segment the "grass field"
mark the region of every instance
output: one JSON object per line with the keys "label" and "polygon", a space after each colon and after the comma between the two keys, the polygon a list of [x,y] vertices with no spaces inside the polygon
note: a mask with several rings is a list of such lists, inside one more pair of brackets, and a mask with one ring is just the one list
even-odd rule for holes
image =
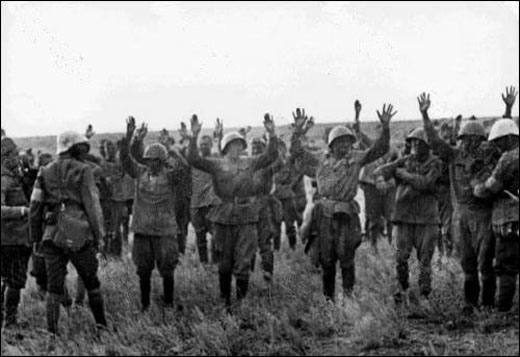
{"label": "grass field", "polygon": [[[513,311],[505,317],[483,311],[468,319],[460,315],[463,302],[462,289],[463,276],[458,259],[434,256],[433,277],[432,311],[426,315],[413,304],[407,309],[397,309],[391,297],[396,288],[394,248],[385,241],[380,242],[379,256],[374,255],[366,241],[358,249],[356,258],[357,280],[353,298],[342,298],[340,273],[337,278],[337,299],[335,304],[326,302],[321,293],[321,276],[304,254],[300,242],[295,252],[289,249],[285,240],[281,252],[275,253],[275,277],[271,287],[266,286],[261,276],[258,258],[247,299],[229,316],[218,297],[218,277],[215,266],[204,267],[199,264],[194,239],[194,231],[190,228],[187,251],[175,273],[175,300],[183,308],[165,309],[160,304],[162,285],[158,273],[154,273],[151,311],[140,314],[139,290],[135,268],[127,253],[122,261],[109,261],[101,265],[100,273],[110,327],[110,331],[97,334],[88,307],[73,307],[66,311],[62,308],[59,338],[52,343],[46,330],[45,305],[38,296],[34,281],[31,277],[23,294],[19,319],[29,325],[26,329],[2,332],[1,355],[261,355],[519,355],[519,314],[517,294]],[[23,148],[31,147],[54,151],[56,138],[16,139]],[[410,265],[412,289],[417,290],[417,262],[413,254]],[[394,138],[418,123],[393,123]],[[68,276],[69,288],[74,292],[75,271],[71,268]],[[325,126],[318,126],[314,131],[315,139],[320,139]],[[96,141],[113,134],[95,136]],[[366,127],[369,134],[374,132],[373,127]],[[155,133],[151,133],[148,140],[153,140]],[[358,195],[361,207],[363,199]]]}
{"label": "grass field", "polygon": [[[356,257],[357,281],[353,297],[344,299],[338,290],[336,304],[326,302],[322,296],[320,275],[311,265],[301,246],[294,252],[289,250],[285,241],[281,252],[275,254],[275,281],[270,289],[264,283],[257,263],[247,300],[231,315],[227,314],[218,298],[218,280],[215,267],[202,267],[198,261],[192,230],[186,255],[176,270],[175,300],[183,308],[165,309],[159,304],[162,287],[159,275],[154,273],[151,311],[143,314],[139,312],[139,289],[134,266],[127,255],[122,261],[109,261],[101,267],[100,272],[110,330],[98,336],[95,331],[93,319],[87,307],[73,307],[66,311],[62,308],[60,331],[61,335],[53,344],[45,329],[45,304],[38,297],[34,281],[30,280],[24,292],[20,315],[21,320],[29,323],[30,327],[23,330],[2,332],[1,355],[252,355],[519,355],[518,298],[513,312],[506,317],[499,317],[493,314],[479,313],[472,318],[462,318],[459,314],[462,304],[462,274],[457,260],[434,257],[432,313],[425,315],[413,305],[407,311],[396,309],[391,297],[395,287],[393,249],[383,240],[380,244],[380,256],[374,256],[367,243],[362,244]],[[412,287],[417,285],[417,261],[412,258]],[[75,272],[71,267],[68,279],[72,291]],[[338,274],[337,287],[342,285]]]}

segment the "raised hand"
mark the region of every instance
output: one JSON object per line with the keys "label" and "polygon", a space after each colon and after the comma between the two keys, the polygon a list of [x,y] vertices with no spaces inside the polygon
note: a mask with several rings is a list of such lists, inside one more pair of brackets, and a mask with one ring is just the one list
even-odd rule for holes
{"label": "raised hand", "polygon": [[311,116],[307,121],[303,130],[304,135],[305,134],[313,127],[314,127],[315,123],[314,118]]}
{"label": "raised hand", "polygon": [[192,135],[197,138],[202,128],[202,124],[203,123],[199,122],[197,115],[194,114],[191,118],[190,120],[191,128]]}
{"label": "raised hand", "polygon": [[515,87],[514,86],[510,86],[508,89],[506,86],[506,95],[502,94],[502,98],[504,102],[507,106],[511,107],[514,105],[518,92],[517,92]]}
{"label": "raised hand", "polygon": [[223,124],[223,120],[222,120],[218,118],[217,117],[214,132],[214,137],[222,140],[224,128]]}
{"label": "raised hand", "polygon": [[93,128],[91,124],[89,124],[86,130],[86,131],[85,135],[87,139],[89,139],[95,135],[95,131],[94,133]]}
{"label": "raised hand", "polygon": [[421,113],[426,113],[431,105],[430,96],[429,94],[423,93],[417,98],[419,105],[419,106]]}
{"label": "raised hand", "polygon": [[147,134],[148,128],[147,130],[147,125],[146,123],[142,123],[141,127],[137,130],[136,135],[136,140],[141,141],[143,141]]}
{"label": "raised hand", "polygon": [[268,113],[267,112],[264,116],[264,127],[267,132],[271,138],[272,137],[275,136],[275,124],[273,118],[273,116]]}
{"label": "raised hand", "polygon": [[181,138],[181,140],[185,140],[189,138],[189,136],[186,124],[183,122],[181,122],[180,127],[178,130],[178,132]]}
{"label": "raised hand", "polygon": [[295,112],[292,113],[294,121],[293,127],[299,131],[303,131],[308,119],[306,115],[305,114],[305,110],[303,109],[297,108]]}
{"label": "raised hand", "polygon": [[354,104],[356,116],[356,120],[360,119],[359,118],[359,115],[361,111],[362,107],[361,103],[358,101],[360,100],[356,100]]}
{"label": "raised hand", "polygon": [[382,113],[381,114],[378,110],[377,112],[380,122],[384,125],[389,125],[390,122],[392,118],[397,112],[398,111],[393,112],[393,105],[389,104],[388,103],[388,107],[386,107],[386,103],[383,107]]}
{"label": "raised hand", "polygon": [[136,129],[136,122],[134,117],[133,116],[129,116],[126,121],[127,125],[127,138],[131,138],[133,135]]}

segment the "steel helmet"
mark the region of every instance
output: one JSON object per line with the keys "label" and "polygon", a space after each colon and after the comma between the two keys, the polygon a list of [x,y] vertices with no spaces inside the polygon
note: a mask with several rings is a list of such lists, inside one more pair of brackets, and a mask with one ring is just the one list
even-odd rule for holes
{"label": "steel helmet", "polygon": [[222,140],[222,151],[225,152],[226,150],[227,145],[236,140],[238,140],[242,142],[245,148],[247,147],[247,143],[243,136],[239,133],[235,131],[225,134]]}
{"label": "steel helmet", "polygon": [[356,137],[352,131],[352,130],[344,126],[335,126],[330,132],[328,136],[328,146],[331,147],[333,142],[337,139],[341,137],[351,137],[355,142],[356,138]]}
{"label": "steel helmet", "polygon": [[519,129],[512,119],[500,119],[493,124],[490,131],[488,138],[489,142],[505,136],[512,135],[519,136]]}
{"label": "steel helmet", "polygon": [[408,142],[413,139],[417,139],[422,141],[429,146],[427,138],[424,130],[423,127],[419,127],[410,132],[406,138],[407,143]]}
{"label": "steel helmet", "polygon": [[143,158],[146,159],[158,159],[162,161],[166,161],[168,156],[168,154],[167,150],[165,146],[159,143],[154,143],[147,146],[144,152]]}
{"label": "steel helmet", "polygon": [[78,133],[74,131],[66,131],[62,133],[57,137],[57,154],[61,154],[67,152],[73,145],[84,143],[89,145],[89,141],[85,136]]}
{"label": "steel helmet", "polygon": [[485,130],[483,126],[479,123],[475,121],[467,121],[461,128],[458,134],[457,138],[459,139],[463,136],[468,135],[472,135],[479,136],[485,139],[486,137]]}
{"label": "steel helmet", "polygon": [[3,157],[8,155],[11,153],[16,151],[17,150],[17,146],[11,138],[7,137],[3,137],[2,139],[1,137],[1,156]]}

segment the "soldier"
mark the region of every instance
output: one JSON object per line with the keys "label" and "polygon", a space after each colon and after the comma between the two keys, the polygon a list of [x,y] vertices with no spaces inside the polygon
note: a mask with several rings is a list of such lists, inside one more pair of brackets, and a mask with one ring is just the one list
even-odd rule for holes
{"label": "soldier", "polygon": [[41,169],[37,178],[30,202],[30,237],[33,244],[39,245],[44,256],[47,273],[47,323],[49,332],[57,335],[60,306],[64,292],[65,277],[69,260],[74,265],[88,292],[89,304],[98,327],[107,327],[105,315],[103,297],[100,290],[100,282],[97,275],[98,263],[96,256],[96,248],[104,234],[103,220],[98,191],[91,166],[82,160],[90,149],[87,138],[75,132],[67,131],[58,136],[57,151],[59,158]]}
{"label": "soldier", "polygon": [[[129,146],[136,127],[134,117],[129,117],[127,121],[127,133],[121,148],[121,158],[124,170],[135,180],[136,191],[133,210],[132,229],[134,233],[134,240],[132,252],[132,257],[136,265],[140,284],[142,312],[147,310],[150,304],[151,277],[154,266],[156,265],[163,280],[163,298],[166,306],[172,306],[174,293],[174,271],[178,261],[178,228],[175,206],[176,186],[179,182],[178,171],[167,167],[168,151],[162,144],[156,143],[147,146],[144,151],[143,160],[147,165],[140,164],[129,152]],[[140,143],[146,133],[141,131],[135,139]]]}
{"label": "soldier", "polygon": [[0,328],[2,327],[5,312],[5,328],[11,328],[17,326],[17,317],[20,294],[26,283],[28,262],[31,252],[28,236],[28,200],[22,188],[22,175],[18,153],[18,148],[12,139],[5,137],[1,139],[1,268],[1,313]]}
{"label": "soldier", "polygon": [[355,281],[355,252],[361,241],[361,229],[359,219],[359,205],[354,199],[357,193],[359,173],[362,167],[384,155],[388,151],[390,138],[389,125],[391,118],[396,114],[392,112],[392,105],[383,107],[383,114],[377,113],[382,124],[382,131],[381,135],[374,145],[367,151],[352,150],[352,146],[356,139],[354,133],[345,126],[338,126],[331,130],[328,139],[329,152],[320,160],[302,148],[300,137],[303,131],[308,130],[308,121],[304,111],[297,109],[293,116],[295,121],[290,150],[296,161],[300,161],[305,174],[311,177],[316,177],[320,200],[313,208],[313,224],[319,237],[309,244],[317,244],[320,264],[322,268],[323,292],[327,299],[334,300],[337,260],[339,260],[342,272],[343,290],[346,295],[351,295]]}
{"label": "soldier", "polygon": [[[485,182],[476,184],[473,192],[478,197],[493,197],[492,223],[494,235],[496,239],[495,252],[495,271],[498,278],[498,288],[497,309],[501,312],[507,312],[511,310],[516,290],[516,283],[518,278],[520,257],[519,252],[519,173],[519,129],[511,119],[501,119],[493,124],[488,139],[500,148],[502,155],[491,175]],[[506,112],[510,113],[516,97],[515,91],[513,87],[504,98],[507,108]]]}
{"label": "soldier", "polygon": [[400,289],[395,296],[396,302],[401,304],[403,297],[408,299],[409,277],[408,260],[413,248],[416,248],[419,266],[420,305],[427,309],[429,305],[429,296],[431,292],[431,261],[435,248],[437,238],[439,221],[438,204],[435,192],[435,185],[441,173],[441,163],[439,159],[431,154],[429,145],[423,128],[417,128],[405,139],[410,142],[411,154],[376,169],[375,174],[382,175],[387,179],[394,176],[397,183],[394,214],[392,218],[393,226],[393,235],[396,239],[397,249],[397,273]]}
{"label": "soldier", "polygon": [[[212,178],[210,174],[192,167],[191,173],[192,177],[192,187],[193,193],[191,199],[191,219],[196,235],[196,242],[201,263],[208,263],[207,236],[208,233],[214,234],[212,224],[208,217],[209,212],[219,205],[220,201],[214,191]],[[199,148],[201,157],[206,158],[212,157],[211,152],[213,144],[212,138],[208,135],[204,135],[199,142]]]}
{"label": "soldier", "polygon": [[236,278],[237,300],[242,300],[247,294],[252,260],[257,248],[258,240],[257,236],[258,210],[254,197],[253,184],[253,176],[255,172],[269,165],[275,161],[277,156],[277,142],[274,123],[267,113],[264,118],[264,126],[269,136],[269,144],[266,152],[258,157],[243,157],[247,144],[245,140],[238,132],[230,132],[224,136],[222,144],[223,157],[219,159],[213,158],[201,158],[197,146],[197,139],[201,129],[201,125],[195,115],[191,118],[191,125],[192,135],[188,152],[188,161],[193,167],[211,174],[213,181],[215,192],[222,202],[217,208],[211,212],[210,217],[215,226],[215,249],[219,264],[219,281],[221,296],[228,307],[231,302],[231,293],[232,273]]}
{"label": "soldier", "polygon": [[[484,142],[486,137],[483,126],[475,121],[468,121],[462,127],[457,137],[460,143],[458,147],[454,147],[439,137],[428,116],[428,110],[431,104],[429,95],[422,94],[418,99],[428,142],[432,148],[449,167],[449,173],[456,203],[455,207],[454,220],[455,235],[459,240],[462,268],[464,272],[464,294],[465,300],[464,313],[472,313],[474,308],[478,307],[480,291],[482,294],[482,305],[486,307],[494,307],[494,298],[496,286],[493,268],[494,246],[491,228],[491,201],[473,197],[470,182],[478,177],[486,167],[493,159],[493,152]],[[481,279],[481,287],[479,281],[479,271]]]}
{"label": "soldier", "polygon": [[[395,179],[384,180],[384,177],[374,175],[374,170],[378,167],[396,159],[396,153],[391,151],[375,161],[366,165],[361,169],[359,181],[360,186],[364,193],[365,211],[365,232],[371,244],[374,253],[378,255],[377,241],[386,228],[386,233],[389,244],[392,242],[392,227],[391,218],[393,211],[395,196]],[[355,103],[355,121],[353,128],[358,139],[358,146],[362,149],[366,149],[373,145],[373,141],[361,131],[361,127],[359,118],[362,106],[358,99]]]}
{"label": "soldier", "polygon": [[[272,194],[274,182],[274,176],[276,172],[280,167],[279,158],[271,165],[261,170],[257,171],[254,175],[254,187],[253,191],[258,194],[257,200],[259,207],[259,219],[257,227],[258,235],[258,244],[264,280],[268,282],[272,281],[274,269],[273,240],[278,236],[278,245],[281,232],[282,215],[283,217],[282,205],[278,199]],[[265,138],[261,137],[254,137],[251,144],[252,148],[251,152],[253,157],[257,157],[265,153],[267,145]],[[252,270],[255,264],[255,259],[252,260]]]}

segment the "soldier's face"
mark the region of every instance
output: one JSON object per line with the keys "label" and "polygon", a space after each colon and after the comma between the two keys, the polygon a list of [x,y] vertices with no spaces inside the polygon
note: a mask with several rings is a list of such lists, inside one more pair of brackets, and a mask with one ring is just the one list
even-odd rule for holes
{"label": "soldier's face", "polygon": [[110,142],[106,144],[106,153],[108,158],[111,159],[115,157],[116,153],[116,149],[114,144]]}
{"label": "soldier's face", "polygon": [[203,156],[209,156],[211,153],[212,144],[211,140],[207,139],[202,139],[199,146],[200,151]]}
{"label": "soldier's face", "polygon": [[410,139],[411,150],[411,154],[418,157],[422,157],[429,153],[429,149],[428,145],[421,140],[412,139],[411,141]]}
{"label": "soldier's face", "polygon": [[159,159],[146,159],[145,163],[146,163],[152,174],[156,175],[162,168],[163,166],[163,162]]}
{"label": "soldier's face", "polygon": [[238,140],[234,140],[227,145],[226,150],[226,156],[233,157],[238,157],[244,152],[245,148],[245,147],[242,142]]}
{"label": "soldier's face", "polygon": [[333,154],[337,157],[341,157],[345,156],[351,152],[354,141],[353,139],[347,136],[344,136],[334,140],[332,147]]}
{"label": "soldier's face", "polygon": [[476,150],[479,146],[482,140],[482,138],[478,136],[474,135],[465,135],[460,138],[460,140],[459,144],[462,150],[466,152],[472,152]]}
{"label": "soldier's face", "polygon": [[20,166],[21,162],[20,158],[18,154],[18,150],[17,149],[13,151],[12,151],[7,155],[3,157],[2,158],[2,164],[5,168],[9,170],[13,170]]}
{"label": "soldier's face", "polygon": [[254,156],[261,155],[265,150],[265,145],[261,144],[253,144],[252,147],[252,155]]}
{"label": "soldier's face", "polygon": [[513,144],[515,140],[517,145],[518,144],[519,138],[518,136],[514,136],[510,135],[510,136],[501,137],[495,140],[493,140],[493,143],[498,147],[501,152],[507,151]]}

